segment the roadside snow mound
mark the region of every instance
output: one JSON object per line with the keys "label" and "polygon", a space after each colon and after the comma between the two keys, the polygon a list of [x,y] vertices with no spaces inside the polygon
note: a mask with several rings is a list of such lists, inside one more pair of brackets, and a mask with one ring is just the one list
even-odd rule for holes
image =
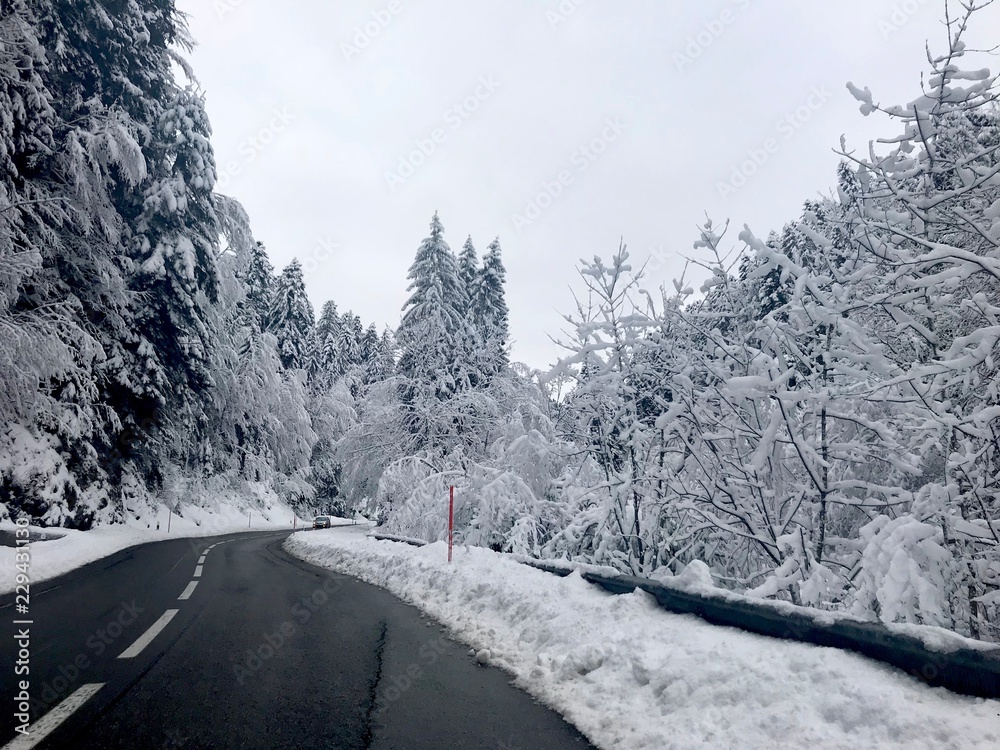
{"label": "roadside snow mound", "polygon": [[[601,749],[664,750],[698,747],[753,748],[923,748],[964,750],[996,747],[1000,740],[1000,702],[965,697],[928,687],[898,671],[850,653],[775,640],[665,612],[644,591],[616,597],[585,583],[577,572],[561,579],[478,547],[456,547],[454,564],[448,566],[446,544],[439,542],[421,548],[368,538],[346,529],[320,534],[293,534],[285,543],[286,550],[302,559],[380,585],[450,627],[455,636],[479,652],[489,649],[489,663],[510,671],[519,686],[564,715]],[[698,570],[690,571],[691,583],[699,582]]]}

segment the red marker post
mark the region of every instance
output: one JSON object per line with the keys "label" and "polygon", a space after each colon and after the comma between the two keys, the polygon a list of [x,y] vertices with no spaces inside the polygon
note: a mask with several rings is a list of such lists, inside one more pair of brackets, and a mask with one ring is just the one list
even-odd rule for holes
{"label": "red marker post", "polygon": [[454,511],[454,486],[450,486],[449,503],[448,537],[448,562],[452,563],[453,539]]}

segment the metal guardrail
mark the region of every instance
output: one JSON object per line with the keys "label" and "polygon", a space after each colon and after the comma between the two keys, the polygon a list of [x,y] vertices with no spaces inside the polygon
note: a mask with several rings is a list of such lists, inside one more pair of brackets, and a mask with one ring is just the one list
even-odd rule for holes
{"label": "metal guardrail", "polygon": [[[1000,698],[1000,650],[983,650],[961,647],[946,651],[932,650],[919,638],[891,631],[879,623],[838,619],[824,623],[804,607],[802,612],[780,611],[764,603],[683,591],[653,580],[621,575],[606,575],[583,571],[581,575],[583,579],[615,594],[625,594],[640,589],[652,595],[665,610],[680,614],[693,614],[714,625],[736,627],[749,632],[777,638],[852,651],[901,669],[932,686],[944,687],[958,693],[987,698]],[[568,576],[574,570],[538,561],[521,561],[553,575]]]}
{"label": "metal guardrail", "polygon": [[370,533],[365,536],[378,540],[397,542],[419,547],[429,544],[426,541],[410,538],[380,533]]}
{"label": "metal guardrail", "polygon": [[[1000,698],[1000,649],[988,650],[960,647],[937,650],[930,648],[919,638],[893,631],[878,623],[838,619],[822,622],[824,613],[816,614],[807,608],[787,608],[781,611],[763,602],[684,591],[650,579],[581,571],[584,580],[614,594],[626,594],[641,589],[654,597],[661,607],[673,613],[694,615],[714,625],[733,627],[760,635],[852,651],[903,670],[931,686],[945,688],[961,694],[992,699]],[[520,557],[519,562],[551,574],[566,577],[577,569]],[[427,542],[382,534],[369,534],[374,538],[422,546]]]}

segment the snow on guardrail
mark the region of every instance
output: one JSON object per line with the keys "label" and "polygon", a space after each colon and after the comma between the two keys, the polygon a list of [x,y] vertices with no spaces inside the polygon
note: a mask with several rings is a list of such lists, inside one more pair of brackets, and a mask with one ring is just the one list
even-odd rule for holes
{"label": "snow on guardrail", "polygon": [[[766,636],[852,651],[903,670],[932,686],[943,687],[958,693],[985,698],[1000,698],[1000,646],[972,640],[940,628],[902,625],[885,625],[837,613],[770,600],[758,600],[679,577],[676,581],[638,578],[563,561],[544,561],[518,556],[510,556],[520,563],[563,577],[579,571],[584,580],[614,594],[628,594],[640,589],[652,595],[662,608],[678,614],[693,614],[714,625],[727,626]],[[375,539],[424,547],[427,541],[378,532],[367,535]]]}

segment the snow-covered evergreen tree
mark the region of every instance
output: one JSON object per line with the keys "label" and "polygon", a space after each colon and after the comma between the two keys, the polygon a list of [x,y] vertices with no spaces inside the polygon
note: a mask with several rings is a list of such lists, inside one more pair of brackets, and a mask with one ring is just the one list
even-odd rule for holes
{"label": "snow-covered evergreen tree", "polygon": [[478,275],[472,307],[474,322],[487,359],[485,366],[488,372],[495,374],[502,371],[508,364],[509,313],[505,298],[505,288],[506,272],[502,262],[499,238],[495,238],[489,246],[483,261],[483,265]]}
{"label": "snow-covered evergreen tree", "polygon": [[342,325],[335,301],[329,299],[323,306],[319,317],[309,337],[308,365],[310,381],[314,390],[322,390],[328,388],[337,377],[344,373],[340,368],[338,352],[339,341]]}
{"label": "snow-covered evergreen tree", "polygon": [[412,429],[432,444],[437,440],[441,425],[434,426],[425,409],[417,403],[430,398],[440,401],[449,398],[466,384],[461,381],[466,371],[457,356],[463,349],[462,344],[472,333],[462,311],[464,297],[460,286],[456,259],[443,236],[443,227],[436,212],[431,223],[431,232],[419,248],[408,275],[410,296],[403,308],[403,316],[396,337],[401,351],[397,369],[404,381],[404,401],[412,407]]}
{"label": "snow-covered evergreen tree", "polygon": [[379,337],[368,364],[368,377],[369,383],[375,383],[383,381],[391,377],[396,372],[396,349],[395,340],[392,330],[387,327]]}
{"label": "snow-covered evergreen tree", "polygon": [[301,265],[296,258],[282,271],[275,284],[271,305],[266,322],[266,330],[277,338],[279,358],[286,369],[305,369],[308,365],[309,343],[314,323],[314,312],[305,289]]}
{"label": "snow-covered evergreen tree", "polygon": [[376,326],[372,322],[365,330],[360,343],[361,357],[361,362],[366,365],[372,361],[378,354],[378,349],[380,338]]}
{"label": "snow-covered evergreen tree", "polygon": [[336,340],[337,354],[337,369],[340,374],[345,374],[362,363],[361,341],[359,335],[361,328],[360,318],[348,310],[341,318]]}
{"label": "snow-covered evergreen tree", "polygon": [[458,268],[459,284],[464,293],[464,299],[465,303],[463,309],[467,315],[471,315],[471,307],[476,297],[480,271],[478,257],[471,236],[468,236],[458,257]]}
{"label": "snow-covered evergreen tree", "polygon": [[271,308],[273,291],[275,284],[274,269],[268,257],[265,246],[259,241],[252,243],[245,266],[241,274],[241,279],[246,295],[246,305],[251,312],[259,330],[263,330]]}

